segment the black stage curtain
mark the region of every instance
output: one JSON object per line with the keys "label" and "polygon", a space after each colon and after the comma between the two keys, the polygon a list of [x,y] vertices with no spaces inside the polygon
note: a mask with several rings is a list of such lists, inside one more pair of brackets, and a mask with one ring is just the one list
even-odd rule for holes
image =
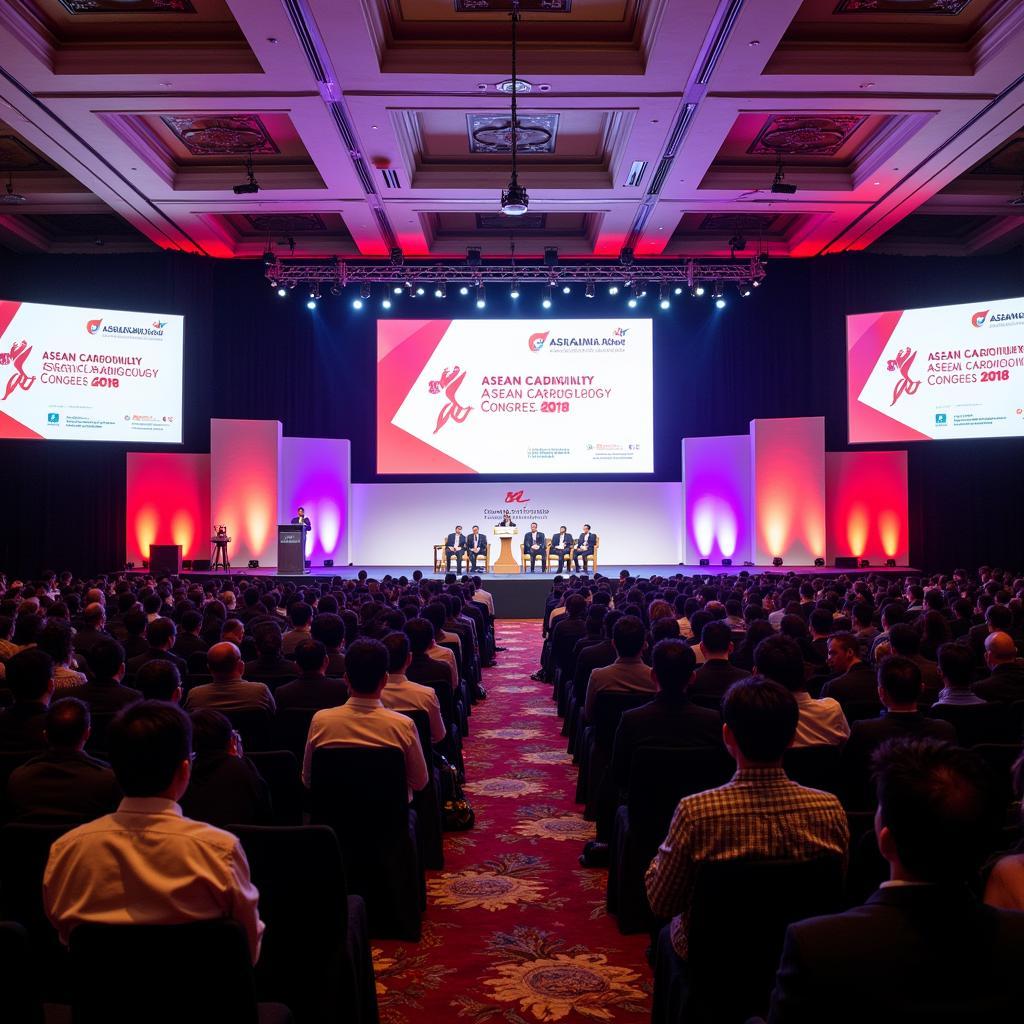
{"label": "black stage curtain", "polygon": [[[626,309],[623,297],[559,295],[553,312],[559,316],[651,315],[655,323],[656,479],[679,479],[681,437],[745,432],[750,418],[824,415],[829,450],[846,449],[845,314],[1023,296],[1022,252],[993,257],[947,258],[845,254],[809,260],[771,261],[767,283],[746,300],[732,291],[726,311],[715,311],[709,299],[675,298],[671,311],[662,313],[652,292],[635,312]],[[207,452],[212,417],[278,418],[288,435],[348,437],[353,441],[353,479],[375,481],[375,322],[380,294],[357,313],[347,298],[326,297],[312,314],[299,290],[280,300],[263,279],[260,262],[222,261],[171,253],[144,255],[0,256],[0,298],[186,315],[183,451]],[[122,564],[124,548],[125,452],[142,446],[90,442],[44,443],[0,441],[3,489],[0,567],[21,574],[68,566],[82,572],[114,569]],[[910,444],[911,561],[928,570],[989,563],[1024,566],[1020,511],[1024,504],[1024,439]],[[487,309],[480,314],[469,297],[398,299],[390,315],[411,318],[541,316],[540,296],[527,289],[517,303],[501,296],[489,287]]]}

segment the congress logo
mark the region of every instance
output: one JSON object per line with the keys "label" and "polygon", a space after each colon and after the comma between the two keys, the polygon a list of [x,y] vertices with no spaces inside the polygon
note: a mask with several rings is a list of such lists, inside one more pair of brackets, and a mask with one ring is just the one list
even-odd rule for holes
{"label": "congress logo", "polygon": [[613,332],[613,336],[617,338],[625,338],[628,333],[628,328],[619,327]]}
{"label": "congress logo", "polygon": [[530,350],[534,352],[540,351],[544,346],[550,332],[546,331],[545,332],[537,333],[530,336],[528,342]]}
{"label": "congress logo", "polygon": [[25,363],[33,348],[24,339],[13,344],[8,352],[0,353],[0,365],[10,365],[14,366],[14,373],[8,378],[2,401],[6,401],[18,388],[28,391],[36,381],[36,375],[29,376],[25,368]]}
{"label": "congress logo", "polygon": [[990,311],[987,309],[985,310],[974,313],[971,318],[972,327],[978,328],[982,327],[986,320]]}
{"label": "congress logo", "polygon": [[524,490],[519,490],[517,491],[507,491],[504,500],[506,504],[516,503],[521,504],[525,504],[532,500],[524,496]]}
{"label": "congress logo", "polygon": [[901,376],[894,386],[891,406],[895,404],[897,400],[905,394],[914,395],[920,386],[921,381],[912,379],[911,375],[911,368],[917,353],[908,347],[898,352],[895,359],[888,360],[887,365],[888,372],[900,371]]}
{"label": "congress logo", "polygon": [[440,378],[429,382],[428,388],[431,395],[435,395],[443,392],[447,401],[438,415],[436,425],[433,433],[435,434],[450,420],[460,424],[465,421],[473,406],[463,406],[458,400],[457,393],[466,376],[466,370],[460,373],[460,369],[457,365],[451,369],[447,368],[440,374]]}
{"label": "congress logo", "polygon": [[99,333],[102,323],[102,319],[96,319],[87,322],[86,326],[87,332],[91,335],[95,335]]}
{"label": "congress logo", "polygon": [[161,330],[167,326],[167,322],[157,320],[153,322],[152,327],[157,330]]}

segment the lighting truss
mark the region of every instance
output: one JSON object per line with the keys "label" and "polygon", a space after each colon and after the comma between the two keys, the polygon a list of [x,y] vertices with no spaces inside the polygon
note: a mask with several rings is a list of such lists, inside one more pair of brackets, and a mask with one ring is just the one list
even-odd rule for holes
{"label": "lighting truss", "polygon": [[558,287],[574,283],[634,284],[646,286],[681,285],[692,287],[699,283],[761,283],[767,274],[763,259],[755,257],[748,260],[716,260],[697,258],[676,262],[621,263],[575,262],[559,261],[556,266],[507,260],[487,261],[472,267],[465,261],[439,262],[364,262],[276,260],[265,267],[265,278],[282,287],[315,283],[345,286],[349,284],[378,284],[391,286],[462,285],[475,286],[481,284],[551,285]]}

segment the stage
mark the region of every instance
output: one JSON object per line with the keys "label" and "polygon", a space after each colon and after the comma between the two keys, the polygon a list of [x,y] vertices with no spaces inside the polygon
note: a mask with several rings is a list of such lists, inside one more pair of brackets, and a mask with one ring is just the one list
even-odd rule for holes
{"label": "stage", "polygon": [[[782,576],[790,572],[821,577],[846,576],[856,578],[872,575],[919,575],[921,571],[911,567],[869,567],[865,569],[841,569],[833,567],[798,566],[703,566],[661,564],[625,566],[620,565],[600,566],[599,571],[604,577],[617,578],[622,570],[627,569],[633,577],[675,576],[714,578],[725,575],[737,576],[740,571],[758,575]],[[484,589],[493,595],[497,618],[539,618],[543,615],[545,599],[550,590],[555,573],[526,573],[514,575],[480,574]],[[413,569],[408,566],[345,566],[325,567],[313,566],[303,575],[279,574],[274,567],[232,569],[230,573],[183,571],[182,577],[200,582],[258,577],[302,584],[332,578],[355,579],[364,568],[370,578],[380,580],[386,575],[411,578]],[[420,567],[426,579],[443,579],[445,575]],[[130,572],[137,575],[149,572],[144,569],[135,569]]]}

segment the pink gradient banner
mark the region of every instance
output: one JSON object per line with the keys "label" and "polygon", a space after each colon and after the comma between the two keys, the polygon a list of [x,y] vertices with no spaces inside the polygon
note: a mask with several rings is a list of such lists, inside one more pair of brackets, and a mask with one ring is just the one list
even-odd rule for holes
{"label": "pink gradient banner", "polygon": [[183,560],[207,558],[210,552],[210,455],[204,454],[127,453],[126,559],[140,564],[148,558],[151,544],[181,544]]}
{"label": "pink gradient banner", "polygon": [[682,439],[682,472],[684,503],[684,563],[695,566],[702,557],[717,563],[723,558],[731,558],[737,565],[750,559],[751,543],[750,435]]}
{"label": "pink gradient banner", "polygon": [[281,477],[279,522],[288,523],[301,505],[312,524],[306,542],[306,557],[316,565],[328,558],[343,566],[349,562],[351,445],[348,440],[335,439],[283,437],[281,448]]}
{"label": "pink gradient banner", "polygon": [[831,565],[836,556],[853,556],[879,566],[892,557],[901,566],[909,563],[909,532],[907,454],[904,450],[891,452],[851,452],[827,453],[825,457],[827,522],[826,533],[826,557]]}

